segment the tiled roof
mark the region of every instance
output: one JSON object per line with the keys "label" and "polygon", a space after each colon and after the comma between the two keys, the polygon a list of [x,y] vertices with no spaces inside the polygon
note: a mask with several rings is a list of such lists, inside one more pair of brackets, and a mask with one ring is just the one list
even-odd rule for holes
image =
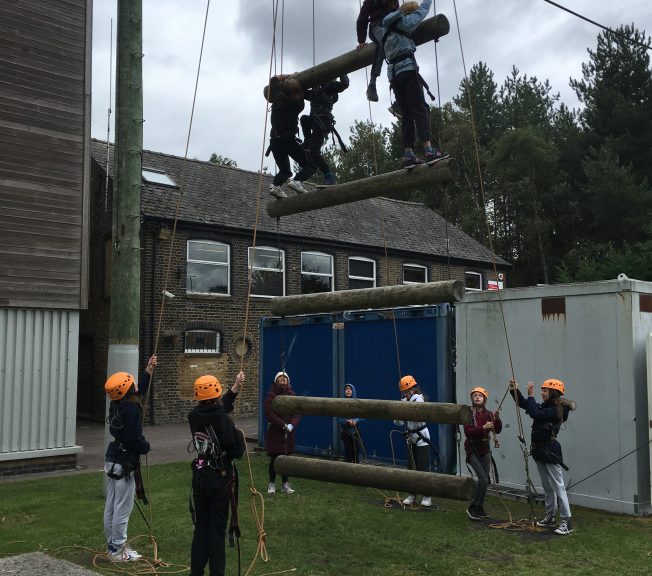
{"label": "tiled roof", "polygon": [[[441,257],[446,257],[446,222],[441,216],[422,204],[382,198],[383,226],[381,222],[379,202],[375,199],[365,200],[311,212],[283,217],[280,222],[281,235],[380,248],[384,246],[383,227],[388,249]],[[255,222],[256,204],[260,178],[257,172],[190,159],[185,162],[181,157],[144,150],[142,167],[163,171],[182,187],[184,195],[179,205],[179,222],[199,223],[240,230],[252,230]],[[173,220],[176,210],[178,189],[144,183],[142,190],[142,212],[145,217]],[[493,262],[490,250],[454,226],[448,224],[451,259],[470,261],[485,264]],[[276,220],[267,215],[265,207],[270,197],[267,191],[272,179],[272,175],[263,175],[258,231],[276,234]],[[101,168],[106,166],[106,142],[91,139],[91,155]],[[111,145],[109,175],[113,172],[113,146]],[[497,258],[497,265],[510,266],[506,261]]]}

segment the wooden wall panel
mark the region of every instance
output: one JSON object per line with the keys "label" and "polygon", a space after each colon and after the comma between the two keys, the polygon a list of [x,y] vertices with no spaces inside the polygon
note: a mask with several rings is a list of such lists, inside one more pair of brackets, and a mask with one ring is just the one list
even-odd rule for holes
{"label": "wooden wall panel", "polygon": [[1,0],[0,5],[0,306],[20,307],[81,308],[86,306],[87,270],[85,242],[88,236],[88,162],[90,102],[90,44],[91,0]]}

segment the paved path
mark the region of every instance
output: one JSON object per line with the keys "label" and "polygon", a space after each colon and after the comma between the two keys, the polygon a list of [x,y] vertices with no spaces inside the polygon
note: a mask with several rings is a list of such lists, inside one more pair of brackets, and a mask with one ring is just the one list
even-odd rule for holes
{"label": "paved path", "polygon": [[39,552],[35,552],[4,558],[0,558],[0,573],[4,576],[97,576],[97,573],[78,566],[67,561],[50,557],[43,553]]}

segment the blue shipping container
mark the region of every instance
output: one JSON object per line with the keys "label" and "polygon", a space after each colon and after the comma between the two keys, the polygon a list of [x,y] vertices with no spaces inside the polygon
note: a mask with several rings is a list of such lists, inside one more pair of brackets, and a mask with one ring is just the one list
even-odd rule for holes
{"label": "blue shipping container", "polygon": [[[453,311],[447,304],[436,306],[301,316],[284,318],[265,318],[260,321],[259,444],[264,446],[267,423],[263,408],[263,402],[275,375],[284,363],[296,395],[320,397],[342,397],[345,383],[355,384],[359,398],[400,399],[398,384],[401,375],[410,374],[417,380],[427,400],[438,402],[454,402],[454,390],[452,363]],[[365,420],[359,426],[367,459],[405,464],[406,458],[405,443],[400,433],[401,428],[386,420]],[[297,452],[335,457],[344,455],[336,419],[328,417],[304,416],[296,432]],[[433,452],[433,470],[451,473],[456,472],[455,426],[429,423],[431,440],[438,453],[439,465]]]}

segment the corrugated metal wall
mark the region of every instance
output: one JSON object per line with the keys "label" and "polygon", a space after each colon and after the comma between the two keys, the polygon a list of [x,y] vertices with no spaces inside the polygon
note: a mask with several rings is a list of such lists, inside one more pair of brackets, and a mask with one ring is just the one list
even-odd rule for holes
{"label": "corrugated metal wall", "polygon": [[65,449],[75,447],[77,367],[79,332],[79,312],[72,311],[1,308],[0,313],[0,460],[5,460],[64,454],[79,451]]}

